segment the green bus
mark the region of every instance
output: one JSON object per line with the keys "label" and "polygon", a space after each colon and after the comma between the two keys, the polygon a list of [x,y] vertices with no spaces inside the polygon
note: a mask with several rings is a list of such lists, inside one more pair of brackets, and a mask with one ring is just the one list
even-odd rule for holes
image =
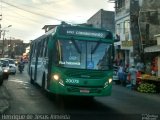
{"label": "green bus", "polygon": [[30,50],[30,54],[28,70],[30,78],[30,83],[35,83],[42,87],[45,90],[52,93],[63,95],[88,96],[107,96],[111,95],[112,88],[113,62],[113,34],[109,31],[91,27],[83,26],[75,26],[67,24],[60,24],[53,29],[47,32],[43,35],[36,39],[31,42]]}

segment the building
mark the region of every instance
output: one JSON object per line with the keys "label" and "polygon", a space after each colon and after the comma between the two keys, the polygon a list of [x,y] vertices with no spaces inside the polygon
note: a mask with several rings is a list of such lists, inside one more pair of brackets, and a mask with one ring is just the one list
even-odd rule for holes
{"label": "building", "polygon": [[[0,57],[6,57],[15,58],[17,56],[22,56],[23,52],[24,53],[27,42],[26,44],[22,42],[24,41],[17,39],[6,39],[3,41],[4,40],[0,40],[0,48],[1,52],[0,53]],[[3,49],[4,51],[2,55],[2,53]]]}
{"label": "building", "polygon": [[158,0],[114,0],[115,2],[115,14],[116,32],[120,37],[120,41],[115,43],[116,53],[116,57],[117,61],[122,61],[123,65],[130,64],[135,64],[139,61],[141,61],[145,62],[144,53],[144,48],[150,46],[157,43],[154,37],[155,34],[158,34],[160,28],[159,27],[159,23],[160,16],[159,18],[160,8],[160,4]]}
{"label": "building", "polygon": [[87,20],[87,24],[89,24],[96,28],[100,28],[104,29],[109,30],[114,33],[115,33],[115,25],[114,18],[115,16],[113,11],[106,11],[102,9],[101,9],[96,13],[92,16],[92,17]]}
{"label": "building", "polygon": [[115,43],[115,46],[116,50],[115,48],[116,53],[115,60],[118,62],[120,61],[120,63],[116,63],[119,65],[122,64],[124,65],[127,64],[131,63],[129,64],[133,63],[133,42],[131,37],[130,22],[130,1],[128,0],[115,0],[115,26],[116,28],[115,33],[120,36],[120,41]]}
{"label": "building", "polygon": [[159,0],[140,0],[140,4],[139,19],[140,34],[141,34],[142,47],[143,51],[146,47],[152,46],[157,44],[157,41],[155,35],[159,34],[160,32],[160,4]]}

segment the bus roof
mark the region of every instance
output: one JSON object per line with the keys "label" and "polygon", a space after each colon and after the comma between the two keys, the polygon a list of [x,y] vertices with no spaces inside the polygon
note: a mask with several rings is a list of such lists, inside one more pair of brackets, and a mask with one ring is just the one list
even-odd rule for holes
{"label": "bus roof", "polygon": [[43,35],[34,40],[35,41],[36,39],[36,41],[40,39],[46,38],[46,37],[51,35],[54,36],[54,35],[61,36],[70,36],[85,37],[95,38],[106,39],[113,39],[113,36],[111,32],[110,31],[98,28],[89,27],[85,26],[77,26],[79,25],[75,26],[71,25],[64,23],[66,24],[62,23],[64,24],[59,25],[47,32]]}

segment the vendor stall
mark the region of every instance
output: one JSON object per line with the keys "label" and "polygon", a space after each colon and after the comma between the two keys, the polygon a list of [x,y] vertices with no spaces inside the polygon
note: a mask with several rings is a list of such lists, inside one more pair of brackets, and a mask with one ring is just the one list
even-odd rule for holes
{"label": "vendor stall", "polygon": [[144,74],[140,77],[137,78],[140,80],[140,81],[137,88],[138,91],[148,93],[159,93],[160,91],[160,77],[156,76],[146,75],[148,74]]}
{"label": "vendor stall", "polygon": [[152,46],[144,48],[144,52],[146,57],[146,61],[144,62],[148,62],[146,64],[146,67],[145,74],[141,74],[143,75],[137,77],[138,82],[139,81],[137,86],[137,90],[141,92],[152,93],[160,92],[160,33],[159,35],[155,35],[155,36],[157,39],[157,45]]}

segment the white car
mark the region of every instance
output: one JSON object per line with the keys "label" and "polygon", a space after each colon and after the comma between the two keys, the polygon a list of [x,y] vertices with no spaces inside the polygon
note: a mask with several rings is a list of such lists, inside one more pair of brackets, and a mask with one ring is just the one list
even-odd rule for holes
{"label": "white car", "polygon": [[1,58],[1,60],[3,60],[8,61],[9,65],[9,74],[16,74],[16,68],[15,61],[13,59],[7,58]]}
{"label": "white car", "polygon": [[12,59],[8,59],[9,63],[9,70],[10,74],[16,74],[16,68],[15,61]]}
{"label": "white car", "polygon": [[1,62],[0,64],[0,87],[3,83],[3,79],[4,81],[3,74],[3,70]]}
{"label": "white car", "polygon": [[118,66],[113,66],[113,80],[116,84],[120,84],[120,81],[118,77]]}
{"label": "white car", "polygon": [[4,79],[8,79],[9,75],[9,61],[5,59],[1,58],[0,57],[0,62],[2,67],[3,73],[3,77]]}

